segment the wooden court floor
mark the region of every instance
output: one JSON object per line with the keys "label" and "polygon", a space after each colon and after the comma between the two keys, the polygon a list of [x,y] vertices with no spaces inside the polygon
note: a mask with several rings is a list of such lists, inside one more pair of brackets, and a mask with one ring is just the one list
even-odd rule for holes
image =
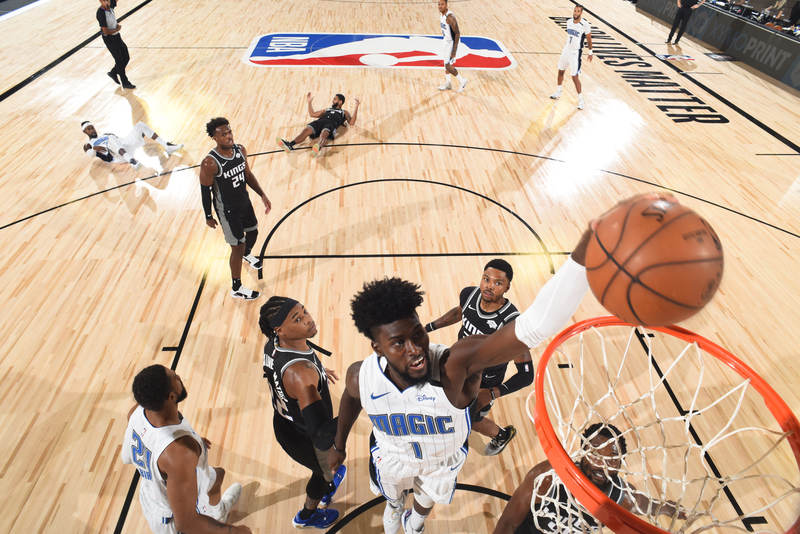
{"label": "wooden court floor", "polygon": [[[307,473],[289,461],[272,436],[272,410],[260,368],[263,339],[257,324],[259,303],[275,293],[301,300],[319,324],[318,344],[335,352],[328,365],[340,371],[371,352],[352,325],[347,303],[365,281],[394,274],[420,283],[427,292],[420,318],[431,321],[455,305],[460,288],[477,283],[486,260],[504,256],[516,269],[509,299],[524,308],[573,246],[588,220],[623,198],[645,191],[669,190],[708,219],[722,239],[727,259],[722,287],[708,307],[683,325],[726,347],[752,365],[799,414],[800,232],[800,95],[734,62],[716,63],[703,54],[712,51],[687,37],[680,51],[693,61],[664,62],[651,55],[664,52],[666,28],[643,17],[622,0],[587,0],[585,15],[605,45],[640,55],[648,67],[621,67],[599,61],[585,62],[582,77],[587,106],[580,112],[569,80],[560,101],[549,100],[564,33],[552,17],[569,17],[574,4],[566,0],[478,2],[450,0],[463,34],[498,38],[517,62],[512,70],[463,72],[469,80],[465,93],[439,92],[440,70],[372,68],[255,68],[243,60],[254,37],[275,32],[437,34],[438,16],[434,2],[322,0],[317,2],[223,1],[120,3],[117,9],[132,59],[128,71],[137,91],[115,89],[105,74],[112,60],[95,33],[94,0],[44,0],[20,15],[0,19],[0,159],[4,172],[0,187],[0,493],[5,497],[0,532],[148,532],[136,499],[124,512],[134,470],[118,461],[133,375],[149,363],[175,364],[189,391],[182,413],[214,443],[210,458],[246,487],[234,517],[260,533],[292,532],[290,519],[301,505]],[[202,221],[196,166],[212,145],[204,130],[205,121],[220,114],[230,119],[236,141],[247,146],[252,168],[272,201],[272,213],[258,212],[264,273],[245,272],[244,282],[266,293],[259,302],[243,303],[229,298],[228,245]],[[484,438],[477,435],[452,505],[436,507],[425,532],[491,532],[505,502],[486,488],[510,495],[531,466],[545,458],[520,393],[500,401],[492,413],[496,421],[517,426],[519,435],[499,457],[482,457]],[[357,122],[315,161],[305,149],[288,155],[276,149],[275,136],[292,136],[308,122],[304,94],[311,91],[319,108],[339,92],[362,101]],[[187,148],[168,159],[154,143],[144,147],[140,171],[86,158],[79,123],[89,118],[102,130],[123,133],[140,119]],[[361,418],[349,443],[348,474],[334,506],[353,519],[337,532],[380,532],[381,505],[354,512],[373,498],[367,484],[368,423]],[[649,89],[669,88],[724,121],[677,121]],[[590,294],[576,313],[575,321],[605,313]],[[723,466],[747,460],[735,446],[714,451]],[[789,510],[759,529],[781,533],[793,511]],[[434,332],[432,342],[453,343],[456,328]],[[786,454],[778,465],[799,482],[798,469]],[[336,405],[343,386],[333,386]]]}

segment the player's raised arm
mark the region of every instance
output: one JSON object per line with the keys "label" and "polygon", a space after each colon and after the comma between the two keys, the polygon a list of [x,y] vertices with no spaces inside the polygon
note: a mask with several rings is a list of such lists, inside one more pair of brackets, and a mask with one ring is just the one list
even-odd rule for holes
{"label": "player's raised arm", "polygon": [[[546,461],[538,464],[529,471],[521,484],[515,491],[510,500],[507,504],[492,534],[513,534],[516,530],[524,521],[531,509],[531,503],[535,479],[551,468],[550,463]],[[546,479],[539,489],[540,493],[545,492],[549,489],[550,484]]]}
{"label": "player's raised arm", "polygon": [[346,112],[346,116],[347,122],[349,126],[353,126],[357,120],[357,116],[360,103],[360,101],[358,98],[354,98],[355,106],[352,115],[348,112]]}
{"label": "player's raised arm", "polygon": [[322,116],[324,112],[324,110],[315,111],[312,106],[313,98],[311,92],[308,92],[306,96],[308,109],[308,112],[311,117],[318,118]]}
{"label": "player's raised arm", "polygon": [[[198,513],[196,506],[198,494],[196,468],[200,453],[195,449],[200,447],[190,438],[186,437],[170,443],[160,456],[157,463],[160,470],[166,475],[167,482],[167,498],[174,517],[175,527],[178,532],[189,532],[199,534],[227,534],[231,533],[250,534],[250,529],[244,526],[235,526],[224,524],[210,517]],[[192,447],[188,444],[191,439]]]}
{"label": "player's raised arm", "polygon": [[359,375],[362,362],[360,361],[354,363],[348,368],[345,381],[345,388],[340,403],[337,430],[333,445],[329,452],[329,464],[334,473],[344,461],[346,454],[346,442],[353,425],[362,409],[359,388]]}
{"label": "player's raised arm", "polygon": [[445,364],[454,378],[462,372],[468,376],[478,372],[487,367],[510,361],[528,349],[536,346],[556,333],[565,326],[578,307],[588,289],[588,283],[584,266],[587,246],[593,231],[587,229],[566,262],[542,288],[537,295],[533,304],[515,320],[489,336],[482,338],[474,336],[460,340],[451,347],[450,356]]}

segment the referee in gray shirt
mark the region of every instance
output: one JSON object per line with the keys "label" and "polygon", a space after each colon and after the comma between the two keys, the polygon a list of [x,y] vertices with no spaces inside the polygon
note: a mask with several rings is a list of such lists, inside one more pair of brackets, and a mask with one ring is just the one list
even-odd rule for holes
{"label": "referee in gray shirt", "polygon": [[125,69],[130,59],[128,49],[120,35],[121,25],[117,23],[116,17],[114,11],[117,4],[116,0],[100,0],[101,7],[97,9],[96,17],[101,29],[103,41],[114,59],[115,65],[113,69],[107,73],[112,80],[126,89],[135,89],[135,87],[126,76]]}

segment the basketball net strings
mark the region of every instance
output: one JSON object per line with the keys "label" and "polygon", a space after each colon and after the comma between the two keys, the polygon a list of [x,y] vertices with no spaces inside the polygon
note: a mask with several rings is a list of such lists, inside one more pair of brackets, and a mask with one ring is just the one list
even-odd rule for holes
{"label": "basketball net strings", "polygon": [[[756,425],[733,426],[741,412],[751,385],[749,379],[734,375],[739,381],[705,406],[699,406],[706,376],[705,354],[696,343],[687,343],[661,375],[657,373],[653,351],[654,337],[638,335],[647,345],[648,390],[625,403],[616,392],[631,389],[622,376],[628,362],[642,364],[630,349],[636,339],[636,329],[631,327],[618,365],[611,365],[605,338],[597,327],[564,341],[549,362],[559,355],[571,364],[567,369],[557,369],[562,378],[566,372],[571,392],[556,389],[549,368],[536,370],[545,374],[547,405],[562,446],[575,463],[579,463],[583,457],[594,453],[583,446],[582,433],[593,423],[602,422],[619,426],[629,448],[624,456],[618,443],[620,467],[617,478],[608,476],[618,491],[635,502],[637,494],[649,499],[648,507],[636,511],[653,524],[670,532],[695,533],[722,526],[743,531],[739,522],[769,510],[791,496],[800,494],[800,487],[780,474],[760,473],[756,471],[786,440],[787,434]],[[588,531],[595,527],[589,513],[570,493],[552,469],[534,480],[534,491],[540,503],[534,519],[539,529],[572,529]],[[749,463],[732,474],[716,476],[706,461],[709,451],[732,437],[753,431],[771,438],[769,446]],[[694,361],[698,374],[690,405],[684,415],[670,416],[663,414],[656,397],[667,394],[668,378],[673,377],[683,385],[679,365],[683,360]],[[734,484],[740,490],[766,486],[770,491],[746,491],[756,496],[742,506],[743,513],[737,514],[728,503],[724,492]],[[702,422],[718,421],[722,424],[705,444],[697,444],[692,436],[694,420],[703,414],[712,415]],[[584,341],[584,335],[596,336],[602,355],[602,369],[585,369],[597,362],[597,354],[588,354]],[[604,378],[606,391],[593,402],[587,391],[587,373],[595,379]],[[667,514],[666,501],[676,502],[687,516],[686,520],[677,519],[677,514]],[[726,400],[736,405],[729,415],[718,417]],[[578,356],[571,356],[565,344],[579,342]],[[526,400],[526,414],[534,422],[531,406],[532,390]],[[602,414],[610,403],[617,411],[608,417]],[[637,424],[635,420],[650,412],[652,419]],[[660,436],[661,443],[646,444],[653,434]],[[552,482],[548,491],[542,489],[546,479]],[[683,428],[683,435],[675,437],[676,428]],[[602,447],[617,440],[611,437]],[[674,474],[676,464],[680,466],[680,473]],[[725,463],[727,471],[735,467]],[[710,386],[719,387],[718,380]]]}

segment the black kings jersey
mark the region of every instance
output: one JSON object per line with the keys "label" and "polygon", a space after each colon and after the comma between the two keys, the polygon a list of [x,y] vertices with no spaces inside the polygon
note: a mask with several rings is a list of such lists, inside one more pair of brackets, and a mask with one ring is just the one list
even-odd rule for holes
{"label": "black kings jersey", "polygon": [[233,157],[227,158],[221,155],[216,150],[212,150],[208,153],[217,163],[218,171],[214,179],[213,190],[215,198],[227,209],[245,206],[250,202],[246,187],[245,170],[246,165],[244,155],[239,144],[233,146]]}
{"label": "black kings jersey", "polygon": [[345,110],[338,108],[331,108],[333,107],[326,109],[324,113],[321,118],[328,121],[332,122],[335,128],[340,127],[346,120]]}
{"label": "black kings jersey", "polygon": [[[495,312],[484,312],[481,307],[481,296],[480,287],[471,286],[463,289],[460,294],[460,304],[462,312],[462,325],[458,334],[458,339],[477,334],[491,334],[518,316],[520,311],[507,299],[505,304]],[[483,371],[481,388],[498,387],[503,381],[508,363],[504,363],[499,365],[487,368]]]}
{"label": "black kings jersey", "polygon": [[276,413],[295,424],[301,432],[307,432],[298,401],[288,396],[283,383],[283,375],[290,366],[302,362],[309,362],[317,369],[319,376],[317,388],[326,410],[328,417],[332,419],[334,414],[325,370],[315,352],[310,348],[306,351],[298,351],[281,347],[271,338],[264,346],[264,375],[268,381],[271,393],[273,407]]}
{"label": "black kings jersey", "polygon": [[[540,498],[537,504],[535,495],[532,495],[531,504],[531,513],[526,522],[531,529],[529,534],[566,534],[597,533],[601,532],[601,527],[597,520],[587,513],[583,508],[579,508],[576,500],[558,477],[554,471],[549,471],[553,480],[546,497]],[[611,476],[611,486],[607,493],[608,497],[613,501],[619,504],[623,499],[627,487],[617,474]],[[515,534],[522,532],[518,529]]]}

